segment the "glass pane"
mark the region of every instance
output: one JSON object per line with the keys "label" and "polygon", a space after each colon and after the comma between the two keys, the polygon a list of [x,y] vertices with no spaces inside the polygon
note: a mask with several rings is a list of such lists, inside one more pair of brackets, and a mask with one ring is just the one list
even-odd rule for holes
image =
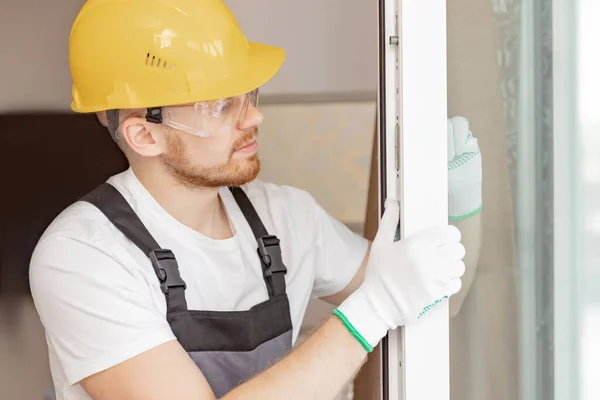
{"label": "glass pane", "polygon": [[600,388],[595,372],[600,353],[600,245],[600,74],[600,54],[598,50],[600,3],[595,0],[561,1],[491,0],[487,2],[461,0],[448,4],[449,116],[461,115],[469,118],[471,131],[478,138],[483,161],[483,211],[481,215],[480,247],[475,247],[468,235],[475,235],[475,222],[461,221],[467,251],[479,250],[477,261],[466,259],[474,281],[462,294],[464,300],[458,312],[451,320],[451,399],[590,400],[599,398]]}
{"label": "glass pane", "polygon": [[[462,293],[454,302],[451,326],[451,399],[456,400],[504,400],[509,399],[550,400],[554,398],[553,373],[554,305],[553,236],[553,137],[552,2],[539,0],[459,0],[448,3],[448,46],[449,116],[462,116],[468,118],[471,132],[478,140],[483,166],[482,187],[469,186],[483,194],[482,213],[456,222],[463,234],[468,254],[466,260],[468,271]],[[474,179],[476,166],[467,165],[460,179]],[[450,209],[468,204],[469,198],[450,198]],[[453,180],[449,178],[450,191]]]}

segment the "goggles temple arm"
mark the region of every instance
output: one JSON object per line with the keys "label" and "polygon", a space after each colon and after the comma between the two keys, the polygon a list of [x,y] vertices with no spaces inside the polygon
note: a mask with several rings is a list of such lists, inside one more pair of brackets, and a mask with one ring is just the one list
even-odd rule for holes
{"label": "goggles temple arm", "polygon": [[107,127],[112,139],[116,142],[117,140],[117,133],[119,126],[119,111],[117,110],[106,110]]}
{"label": "goggles temple arm", "polygon": [[146,120],[147,121],[151,123],[160,124],[163,122],[162,110],[161,106],[156,108],[149,108],[147,109]]}

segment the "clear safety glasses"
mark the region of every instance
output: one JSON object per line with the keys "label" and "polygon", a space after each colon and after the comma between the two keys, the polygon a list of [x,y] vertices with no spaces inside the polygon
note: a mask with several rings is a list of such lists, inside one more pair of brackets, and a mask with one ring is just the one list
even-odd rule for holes
{"label": "clear safety glasses", "polygon": [[214,136],[229,132],[238,126],[245,117],[250,105],[256,107],[258,103],[258,88],[248,93],[239,96],[207,101],[197,102],[193,104],[180,106],[170,106],[158,108],[149,108],[146,119],[151,122],[160,123],[191,134],[202,137]]}

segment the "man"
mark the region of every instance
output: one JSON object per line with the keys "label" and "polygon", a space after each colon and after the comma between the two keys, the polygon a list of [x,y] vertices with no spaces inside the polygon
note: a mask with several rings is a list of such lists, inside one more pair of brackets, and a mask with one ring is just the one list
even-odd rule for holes
{"label": "man", "polygon": [[[415,320],[428,306],[459,291],[465,268],[459,230],[451,226],[434,227],[399,242],[393,242],[399,216],[399,204],[389,200],[373,246],[330,217],[305,191],[255,180],[261,164],[257,155],[257,128],[263,117],[256,107],[259,86],[271,79],[285,58],[281,49],[248,42],[221,0],[106,1],[88,0],[75,21],[70,40],[70,58],[73,81],[73,111],[105,113],[109,131],[128,159],[131,166],[58,215],[39,241],[31,260],[30,280],[35,303],[46,331],[53,379],[58,399],[134,400],[195,399],[331,399],[349,382],[374,346],[392,329]],[[333,314],[306,342],[291,351],[310,297],[320,297],[338,306]]]}

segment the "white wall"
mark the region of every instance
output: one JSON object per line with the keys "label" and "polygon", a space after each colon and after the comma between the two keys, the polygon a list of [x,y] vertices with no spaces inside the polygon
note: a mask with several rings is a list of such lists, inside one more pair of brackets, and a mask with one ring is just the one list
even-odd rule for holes
{"label": "white wall", "polygon": [[[264,94],[284,96],[306,94],[365,96],[364,93],[375,95],[377,82],[377,9],[375,3],[366,1],[320,0],[289,1],[283,0],[226,0],[250,40],[281,46],[287,50],[287,61],[278,75],[263,90]],[[0,17],[0,111],[28,109],[47,110],[68,110],[70,102],[70,78],[68,64],[68,41],[71,25],[84,0],[2,0]]]}

